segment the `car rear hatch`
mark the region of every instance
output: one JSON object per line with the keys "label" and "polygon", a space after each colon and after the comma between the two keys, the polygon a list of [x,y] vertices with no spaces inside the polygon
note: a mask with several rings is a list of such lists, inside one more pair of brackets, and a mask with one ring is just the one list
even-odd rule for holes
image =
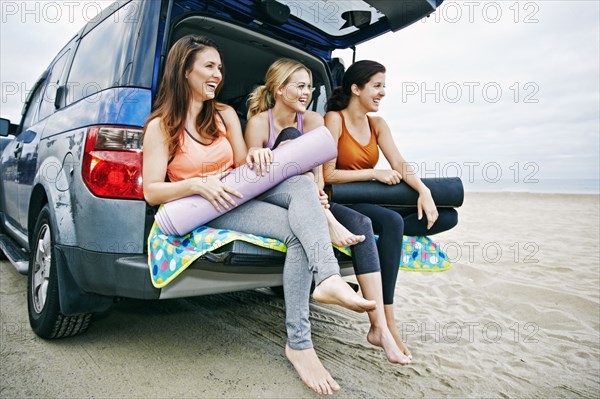
{"label": "car rear hatch", "polygon": [[[233,82],[221,94],[221,100],[235,107],[235,98],[247,98],[248,91],[241,82],[243,74],[249,85],[260,81],[270,63],[281,54],[300,59],[313,70],[313,78],[323,75],[315,64],[323,60],[298,57],[289,49],[278,48],[276,43],[269,42],[267,38],[287,43],[295,48],[326,60],[330,59],[332,50],[352,47],[388,32],[399,30],[430,14],[441,4],[443,0],[276,0],[174,0],[170,3],[163,1],[163,12],[172,9],[168,42],[172,43],[184,34],[195,33],[204,35],[216,41],[224,51],[227,68],[227,79]],[[209,254],[204,255],[194,266],[204,269],[237,272],[240,265],[247,273],[249,266],[260,267],[263,272],[265,267],[282,267],[284,255],[273,250],[262,248],[239,241],[234,241]],[[256,51],[247,55],[243,49],[233,50],[233,41]],[[336,256],[346,267],[350,267],[349,258],[336,250]],[[252,78],[247,71],[261,69],[260,78]],[[272,51],[271,57],[260,61],[243,57],[261,58],[268,51]],[[328,82],[323,81],[324,75],[321,79],[322,91],[329,93]],[[247,37],[240,34],[245,28],[249,31]],[[247,61],[242,63],[235,59],[241,57]],[[245,113],[239,113],[240,118],[245,118]],[[166,57],[168,46],[163,49]],[[229,267],[223,270],[223,264]]]}
{"label": "car rear hatch", "polygon": [[436,10],[443,0],[317,0],[313,1],[297,0],[216,0],[208,2],[193,0],[179,1],[175,0],[176,15],[183,10],[209,12],[213,15],[221,15],[223,19],[242,22],[252,29],[272,37],[278,37],[329,60],[332,50],[349,48],[391,31],[397,31],[427,16]]}

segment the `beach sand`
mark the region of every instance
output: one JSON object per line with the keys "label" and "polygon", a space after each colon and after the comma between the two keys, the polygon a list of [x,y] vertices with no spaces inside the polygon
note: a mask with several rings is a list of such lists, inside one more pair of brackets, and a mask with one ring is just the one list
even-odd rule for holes
{"label": "beach sand", "polygon": [[[600,311],[599,196],[496,193],[467,193],[464,205],[459,211],[459,224],[454,230],[433,237],[455,262],[451,269],[441,273],[400,272],[396,297],[396,316],[415,361],[407,367],[388,364],[381,350],[367,344],[368,317],[328,305],[311,304],[313,339],[322,361],[343,388],[338,397],[350,398],[449,397],[597,397],[600,389]],[[26,303],[26,279],[3,260],[0,269],[2,339],[0,345],[0,397],[111,397],[293,398],[318,396],[306,389],[284,356],[284,303],[268,289],[169,301],[124,301],[116,304],[109,313],[98,318],[88,332],[78,337],[49,342],[37,338],[28,327]]]}

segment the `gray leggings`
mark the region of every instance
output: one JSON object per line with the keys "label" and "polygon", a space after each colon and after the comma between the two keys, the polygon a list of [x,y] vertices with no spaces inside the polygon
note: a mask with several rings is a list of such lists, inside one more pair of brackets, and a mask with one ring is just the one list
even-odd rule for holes
{"label": "gray leggings", "polygon": [[289,346],[294,349],[307,349],[312,347],[309,314],[309,305],[310,289],[313,277],[317,285],[325,279],[339,273],[339,266],[334,255],[326,219],[313,182],[308,176],[297,176],[287,180],[253,200],[246,203],[208,223],[211,227],[234,230],[266,237],[276,238],[286,244],[287,250],[283,274],[284,291],[286,308],[286,326]]}

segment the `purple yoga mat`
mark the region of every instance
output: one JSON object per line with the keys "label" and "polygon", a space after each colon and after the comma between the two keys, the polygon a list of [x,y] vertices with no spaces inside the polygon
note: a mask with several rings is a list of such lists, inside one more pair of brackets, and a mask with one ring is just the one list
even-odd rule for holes
{"label": "purple yoga mat", "polygon": [[[300,137],[273,150],[273,162],[268,173],[263,176],[257,176],[255,170],[250,168],[245,164],[233,170],[226,176],[222,180],[225,184],[241,193],[245,197],[241,198],[233,197],[238,206],[274,187],[286,179],[306,172],[337,156],[337,148],[329,131],[326,127],[322,126],[304,134]],[[205,224],[223,214],[216,211],[214,207],[205,199],[198,195],[194,195],[165,203],[154,217],[160,228],[165,234],[183,236],[197,227]]]}

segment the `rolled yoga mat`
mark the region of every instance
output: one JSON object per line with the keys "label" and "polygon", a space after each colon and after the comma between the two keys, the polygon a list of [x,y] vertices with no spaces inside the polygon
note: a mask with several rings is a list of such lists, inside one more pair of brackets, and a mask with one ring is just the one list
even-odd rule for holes
{"label": "rolled yoga mat", "polygon": [[[356,182],[331,185],[331,201],[342,204],[352,204],[365,203],[376,204],[384,206],[415,207],[417,206],[418,193],[403,181],[395,185],[389,185],[375,181],[369,181],[365,182]],[[423,178],[422,181],[430,190],[436,206],[441,207],[460,207],[464,199],[464,189],[461,179],[457,177],[448,177],[446,178]]]}
{"label": "rolled yoga mat", "polygon": [[[304,134],[300,137],[273,150],[273,162],[270,167],[270,172],[262,176],[256,175],[255,169],[250,169],[247,164],[234,169],[226,176],[222,180],[225,184],[241,193],[244,197],[240,199],[232,195],[238,206],[263,193],[285,180],[289,178],[306,172],[337,156],[337,147],[328,129],[322,126]],[[165,203],[159,210],[155,216],[155,220],[164,234],[183,236],[194,229],[222,215],[225,210],[219,214],[210,202],[198,195],[194,195]]]}

